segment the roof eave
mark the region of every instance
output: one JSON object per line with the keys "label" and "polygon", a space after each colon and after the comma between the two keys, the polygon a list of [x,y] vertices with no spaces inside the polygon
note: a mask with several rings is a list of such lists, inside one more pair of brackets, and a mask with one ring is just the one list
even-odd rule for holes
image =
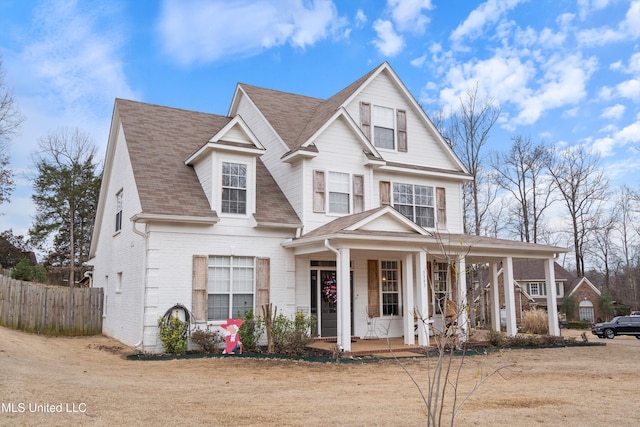
{"label": "roof eave", "polygon": [[170,223],[183,223],[197,225],[213,225],[219,222],[221,220],[214,211],[213,216],[206,217],[196,216],[174,215],[143,213],[137,214],[131,217],[131,221],[139,223],[151,223],[155,222]]}

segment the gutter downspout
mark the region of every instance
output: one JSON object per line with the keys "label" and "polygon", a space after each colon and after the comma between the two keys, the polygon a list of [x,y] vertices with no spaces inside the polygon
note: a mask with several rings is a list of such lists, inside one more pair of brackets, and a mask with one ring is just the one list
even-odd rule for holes
{"label": "gutter downspout", "polygon": [[143,262],[143,269],[142,273],[143,277],[142,284],[143,282],[141,297],[142,304],[141,317],[140,319],[141,323],[141,330],[140,339],[138,343],[133,346],[138,349],[143,346],[144,338],[144,330],[145,326],[144,324],[146,305],[147,274],[148,262],[147,252],[148,250],[148,233],[140,231],[136,227],[137,222],[134,220],[132,223],[132,231],[136,234],[142,237],[144,241]]}
{"label": "gutter downspout", "polygon": [[[338,307],[337,325],[338,323],[337,334],[337,344],[341,353],[345,350],[342,345],[342,333],[341,328],[343,323],[342,314],[342,310]],[[336,265],[337,273],[341,272],[341,259],[339,251],[330,245],[328,239],[324,239],[324,246],[336,254]],[[342,307],[342,303],[339,298],[338,300],[341,308]],[[337,285],[340,286],[340,284]]]}

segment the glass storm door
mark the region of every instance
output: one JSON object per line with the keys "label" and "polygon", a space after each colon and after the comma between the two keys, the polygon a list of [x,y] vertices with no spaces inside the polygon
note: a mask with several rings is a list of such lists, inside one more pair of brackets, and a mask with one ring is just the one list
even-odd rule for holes
{"label": "glass storm door", "polygon": [[[335,270],[311,270],[311,312],[318,317],[320,325],[319,335],[322,337],[333,337],[337,336],[337,283]],[[353,334],[353,308],[351,302],[352,331]],[[353,287],[351,283],[351,290],[353,291]],[[352,283],[352,272],[351,274],[351,281]],[[318,332],[316,327],[316,333]]]}

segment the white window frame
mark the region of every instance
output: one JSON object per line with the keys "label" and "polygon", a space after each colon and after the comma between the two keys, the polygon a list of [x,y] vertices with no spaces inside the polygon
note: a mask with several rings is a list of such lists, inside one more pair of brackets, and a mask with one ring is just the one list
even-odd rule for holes
{"label": "white window frame", "polygon": [[115,227],[115,233],[119,233],[122,228],[123,206],[123,191],[121,188],[116,194],[116,204]]}
{"label": "white window frame", "polygon": [[[371,120],[372,134],[372,140],[375,147],[384,150],[397,151],[397,132],[396,113],[396,109],[379,105],[372,105],[372,116]],[[392,147],[382,146],[377,143],[377,139],[378,129],[387,129],[392,131]],[[391,122],[384,122],[383,112],[388,110],[391,114]]]}
{"label": "white window frame", "polygon": [[[449,284],[449,264],[446,262],[434,261],[433,266],[433,313],[438,314],[445,315],[446,309],[447,301],[451,299],[451,288]],[[442,299],[443,303],[442,306],[437,302]],[[441,298],[437,296],[441,294]]]}
{"label": "white window frame", "polygon": [[[227,160],[223,160],[220,164],[220,212],[225,215],[229,215],[246,216],[249,211],[249,205],[250,165],[244,162]],[[224,198],[225,194],[225,190],[237,191],[240,192],[244,191],[244,212],[225,211],[225,202]],[[225,165],[235,165],[244,167],[244,188],[240,183],[236,185],[231,184],[225,185]],[[243,177],[237,175],[239,180]]]}
{"label": "white window frame", "polygon": [[[397,260],[379,260],[380,276],[380,311],[381,317],[399,317],[402,313],[401,283],[400,266],[400,262]],[[385,296],[391,297],[391,301],[385,301]],[[395,307],[391,310],[387,310],[387,307]]]}
{"label": "white window frame", "polygon": [[[351,213],[353,204],[352,197],[353,192],[352,185],[352,175],[348,173],[333,171],[327,171],[327,211],[329,214],[340,215],[347,215]],[[347,195],[347,212],[332,209],[333,201],[332,202],[333,195]],[[338,176],[346,178],[346,183],[336,181]]]}
{"label": "white window frame", "polygon": [[[255,310],[256,294],[256,258],[248,256],[227,256],[213,255],[208,257],[207,310],[207,318],[209,322],[223,322],[230,318],[238,318],[237,307],[234,307],[234,296],[251,296],[251,302],[250,306],[243,306],[243,312],[239,314],[241,318],[249,310]],[[226,305],[226,312],[219,315],[215,312],[215,296],[224,296],[227,298]],[[239,281],[243,278],[243,272],[251,271],[251,290],[239,289],[240,285]],[[224,271],[228,271],[228,275],[224,277]],[[216,270],[223,275],[216,274]],[[246,276],[244,279],[246,286]],[[229,286],[224,286],[226,282]],[[221,306],[223,310],[225,306]]]}
{"label": "white window frame", "polygon": [[[435,187],[426,185],[397,182],[392,182],[391,187],[391,194],[393,206],[401,213],[414,222],[424,228],[430,229],[434,229],[437,223],[436,192]],[[416,187],[430,191],[431,195],[420,195],[420,197],[430,197],[431,205],[425,204],[417,204]],[[422,224],[416,220],[417,218],[417,212],[420,207],[431,211],[431,224],[428,220],[430,216],[426,216],[427,220],[427,224]],[[411,193],[401,193],[396,191],[398,186],[404,186],[411,189]],[[398,208],[401,207],[411,207],[411,211],[410,216],[404,209]],[[401,195],[405,195],[410,198],[410,201],[401,200]]]}

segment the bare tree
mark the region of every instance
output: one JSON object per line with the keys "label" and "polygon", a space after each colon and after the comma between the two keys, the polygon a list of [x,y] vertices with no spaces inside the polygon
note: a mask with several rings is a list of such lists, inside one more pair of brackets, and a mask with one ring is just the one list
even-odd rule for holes
{"label": "bare tree", "polygon": [[18,131],[24,119],[17,106],[14,96],[7,86],[5,80],[5,73],[2,64],[2,60],[0,56],[0,204],[9,200],[9,197],[14,187],[13,176],[12,170],[9,167],[9,163],[8,144],[11,139]]}
{"label": "bare tree", "polygon": [[488,191],[483,191],[483,186],[487,185],[488,181],[484,167],[483,149],[488,140],[490,131],[500,115],[501,109],[490,99],[480,99],[478,83],[475,87],[464,94],[460,99],[460,111],[452,116],[452,147],[474,179],[463,186],[464,200],[465,232],[472,232],[477,235],[481,233],[483,219],[488,211],[488,207],[495,197],[495,193]]}
{"label": "bare tree", "polygon": [[96,171],[95,153],[96,149],[89,136],[78,129],[73,130],[63,129],[41,138],[39,145],[40,150],[33,158],[39,175],[34,180],[34,193],[32,197],[36,207],[36,214],[33,226],[30,230],[30,234],[34,241],[42,245],[53,234],[54,252],[55,256],[62,254],[69,266],[69,285],[73,287],[75,283],[75,270],[76,262],[82,262],[87,253],[86,246],[88,246],[99,192],[100,178]]}
{"label": "bare tree", "polygon": [[640,207],[637,200],[637,195],[628,186],[623,186],[618,192],[615,200],[614,213],[620,244],[624,273],[624,287],[630,290],[631,294],[632,305],[636,310],[640,305],[640,299],[637,275],[633,274],[634,264],[634,255],[639,255],[640,249],[640,219],[638,215],[640,211]]}
{"label": "bare tree", "polygon": [[495,153],[491,160],[491,164],[495,171],[495,181],[498,186],[512,195],[517,204],[516,215],[512,216],[518,220],[516,227],[521,241],[538,243],[543,212],[550,206],[553,201],[550,190],[551,184],[550,180],[545,180],[544,173],[548,168],[551,157],[547,147],[542,143],[534,145],[529,137],[525,138],[520,135],[515,135],[512,139],[513,145],[508,153]]}
{"label": "bare tree", "polygon": [[590,154],[581,146],[575,146],[556,153],[552,162],[549,167],[549,171],[554,183],[555,188],[559,191],[565,204],[571,225],[577,276],[583,278],[585,271],[585,244],[590,233],[595,229],[597,220],[601,211],[603,203],[608,193],[608,182],[600,168],[599,157],[595,154]]}

